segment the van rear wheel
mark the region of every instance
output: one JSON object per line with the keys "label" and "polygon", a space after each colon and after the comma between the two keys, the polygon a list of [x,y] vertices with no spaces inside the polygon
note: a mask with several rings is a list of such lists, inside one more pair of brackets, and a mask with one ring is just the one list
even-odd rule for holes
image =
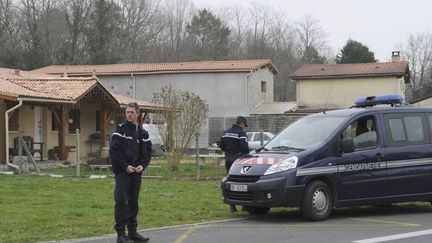
{"label": "van rear wheel", "polygon": [[244,206],[244,210],[248,212],[253,215],[263,215],[267,214],[267,213],[270,209],[270,207],[258,207],[248,206]]}
{"label": "van rear wheel", "polygon": [[307,219],[313,221],[317,221],[326,219],[330,215],[333,205],[332,197],[330,188],[327,184],[322,181],[314,181],[309,183],[305,189],[303,199],[302,197],[301,210],[302,216]]}

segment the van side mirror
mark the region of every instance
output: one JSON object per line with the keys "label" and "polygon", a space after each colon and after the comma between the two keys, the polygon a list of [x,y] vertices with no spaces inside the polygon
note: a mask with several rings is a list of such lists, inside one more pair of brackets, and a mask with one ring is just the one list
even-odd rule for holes
{"label": "van side mirror", "polygon": [[353,139],[349,138],[345,139],[343,139],[340,144],[340,151],[344,153],[349,153],[354,152],[354,143]]}

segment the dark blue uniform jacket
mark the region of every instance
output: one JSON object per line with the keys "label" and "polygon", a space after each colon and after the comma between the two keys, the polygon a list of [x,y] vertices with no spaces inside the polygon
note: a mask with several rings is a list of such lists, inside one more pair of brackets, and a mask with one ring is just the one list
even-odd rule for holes
{"label": "dark blue uniform jacket", "polygon": [[237,157],[243,154],[249,153],[249,151],[246,134],[238,125],[234,124],[231,128],[227,129],[221,139],[221,149],[224,150],[227,157]]}
{"label": "dark blue uniform jacket", "polygon": [[150,164],[152,144],[149,138],[149,135],[139,124],[137,125],[127,121],[123,124],[120,124],[116,129],[112,135],[109,153],[111,158],[114,173],[125,172],[128,165],[136,166],[141,165],[145,168]]}

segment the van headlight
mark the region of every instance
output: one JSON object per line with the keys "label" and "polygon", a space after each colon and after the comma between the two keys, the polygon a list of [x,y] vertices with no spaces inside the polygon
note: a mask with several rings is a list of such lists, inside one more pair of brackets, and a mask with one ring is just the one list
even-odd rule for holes
{"label": "van headlight", "polygon": [[293,156],[286,159],[284,159],[277,163],[270,166],[264,174],[264,175],[268,175],[280,172],[286,171],[293,168],[296,168],[298,160],[298,158],[297,156]]}

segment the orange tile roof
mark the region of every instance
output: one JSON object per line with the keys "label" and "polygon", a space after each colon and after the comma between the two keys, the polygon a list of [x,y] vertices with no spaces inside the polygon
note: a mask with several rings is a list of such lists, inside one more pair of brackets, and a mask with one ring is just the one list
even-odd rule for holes
{"label": "orange tile roof", "polygon": [[290,78],[294,80],[313,79],[345,78],[350,77],[371,77],[394,76],[401,77],[409,73],[408,63],[403,61],[399,62],[370,63],[344,64],[308,64],[303,66],[295,72]]}
{"label": "orange tile roof", "polygon": [[[18,98],[26,98],[43,99],[57,101],[60,103],[63,101],[78,101],[80,98],[94,87],[99,86],[104,89],[96,77],[86,78],[79,77],[69,78],[62,78],[55,76],[51,76],[43,74],[10,69],[0,68],[0,95]],[[158,107],[152,103],[141,100],[134,99],[106,91],[117,101],[117,103],[121,106],[130,102],[135,101],[144,109],[158,109]]]}
{"label": "orange tile roof", "polygon": [[34,70],[36,72],[60,75],[66,73],[70,76],[75,76],[92,75],[94,71],[96,75],[119,75],[127,73],[142,74],[171,73],[190,73],[213,72],[249,72],[264,67],[269,67],[272,72],[276,74],[278,72],[276,68],[272,63],[270,59],[263,59],[261,60],[242,60],[220,61],[206,61],[190,62],[168,63],[133,63],[117,64],[95,65],[52,65],[40,69]]}
{"label": "orange tile roof", "polygon": [[126,107],[127,105],[128,104],[132,102],[137,102],[138,106],[143,109],[157,109],[161,108],[159,107],[154,104],[153,103],[142,100],[132,98],[111,92],[111,93],[113,96],[119,103],[121,107]]}
{"label": "orange tile roof", "polygon": [[84,93],[98,83],[97,78],[61,78],[29,72],[19,70],[19,71],[8,69],[0,68],[0,94],[15,97],[40,98],[54,100],[73,101],[79,98]]}

